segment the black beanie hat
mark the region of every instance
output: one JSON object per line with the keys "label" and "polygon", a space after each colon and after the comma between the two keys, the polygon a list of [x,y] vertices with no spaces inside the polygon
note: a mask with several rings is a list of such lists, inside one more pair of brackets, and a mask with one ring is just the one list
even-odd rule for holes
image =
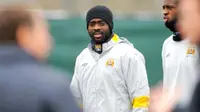
{"label": "black beanie hat", "polygon": [[113,27],[113,15],[110,9],[105,6],[100,5],[96,5],[98,6],[95,6],[88,11],[86,17],[87,27],[88,29],[88,25],[91,20],[95,18],[100,18],[104,20],[109,26],[112,31]]}

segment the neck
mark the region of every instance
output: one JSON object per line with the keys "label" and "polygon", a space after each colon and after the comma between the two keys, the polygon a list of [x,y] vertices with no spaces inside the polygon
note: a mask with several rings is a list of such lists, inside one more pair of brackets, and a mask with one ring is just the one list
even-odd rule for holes
{"label": "neck", "polygon": [[104,51],[103,50],[102,44],[109,42],[112,38],[114,34],[112,33],[110,37],[105,40],[104,42],[100,43],[96,43],[96,42],[92,40],[91,42],[92,46],[92,48],[96,53],[100,54]]}

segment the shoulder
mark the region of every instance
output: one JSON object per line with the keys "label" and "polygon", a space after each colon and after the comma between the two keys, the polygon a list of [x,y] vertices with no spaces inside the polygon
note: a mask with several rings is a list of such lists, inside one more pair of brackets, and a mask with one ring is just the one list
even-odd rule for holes
{"label": "shoulder", "polygon": [[17,88],[23,88],[27,87],[31,88],[32,91],[35,91],[34,90],[41,93],[45,93],[45,91],[48,93],[47,91],[51,91],[58,89],[63,89],[69,86],[69,80],[67,76],[69,76],[68,74],[54,68],[45,64],[37,63],[21,63],[23,64],[18,64],[18,66],[10,66],[10,68],[5,69],[0,72],[6,74],[4,77],[5,79],[10,77],[14,77],[16,76],[18,77],[13,79],[13,80],[6,82],[9,83],[16,82],[21,81],[19,82],[26,84],[23,86],[17,86]]}
{"label": "shoulder", "polygon": [[173,35],[170,36],[166,39],[165,40],[163,44],[163,47],[166,46],[172,42],[173,42]]}
{"label": "shoulder", "polygon": [[143,55],[139,50],[135,48],[133,44],[130,42],[120,42],[117,46],[116,44],[116,49],[118,49],[122,54],[125,58],[130,58],[135,60],[140,59],[144,60],[144,56]]}
{"label": "shoulder", "polygon": [[78,61],[82,59],[82,58],[87,56],[89,53],[90,52],[88,47],[84,48],[78,56],[77,55],[76,61]]}
{"label": "shoulder", "polygon": [[162,47],[162,57],[166,51],[167,48],[171,48],[169,46],[174,42],[173,39],[173,35],[170,36],[166,39],[165,40]]}
{"label": "shoulder", "polygon": [[17,73],[21,75],[17,75],[23,79],[21,80],[26,80],[33,79],[30,81],[34,81],[33,82],[37,80],[38,83],[45,84],[56,83],[63,82],[63,81],[67,83],[68,81],[68,77],[66,77],[70,74],[66,73],[65,73],[47,64],[39,62],[33,62],[29,63],[22,63],[17,65],[19,66],[11,66],[10,68],[10,72],[8,72],[8,74],[12,74]]}
{"label": "shoulder", "polygon": [[[68,74],[50,66],[40,66],[40,67],[41,68],[36,71],[32,71],[37,73],[31,75],[35,75],[33,78],[32,84],[28,84],[31,85],[28,87],[35,87],[31,90],[34,91],[34,90],[37,91],[37,89],[39,93],[38,93],[41,98],[45,100],[49,101],[49,103],[51,103],[55,104],[59,102],[61,104],[66,104],[70,102],[70,106],[65,106],[65,108],[61,108],[65,110],[69,109],[73,109],[77,111],[76,105],[71,92],[70,87],[70,82],[68,77],[66,76],[70,76]],[[56,108],[59,109],[60,107]]]}

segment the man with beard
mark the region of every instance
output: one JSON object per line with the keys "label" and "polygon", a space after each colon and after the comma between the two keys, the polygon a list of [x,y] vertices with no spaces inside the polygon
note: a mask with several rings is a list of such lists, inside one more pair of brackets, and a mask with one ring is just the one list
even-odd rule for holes
{"label": "man with beard", "polygon": [[[187,38],[191,43],[196,45],[199,46],[200,44],[200,23],[194,21],[199,21],[200,19],[200,1],[198,0],[181,0],[179,4],[178,5],[178,20],[179,26],[181,29],[181,35]],[[177,99],[179,95],[179,92],[176,88],[173,96],[173,100],[169,100],[165,94],[161,93],[160,88],[161,87],[155,88],[151,91],[151,101],[150,112],[200,112],[200,96],[199,98],[200,90],[200,82],[199,78],[197,78],[198,82],[194,90],[193,94],[191,94],[191,98],[192,97],[189,103],[190,104],[184,105],[186,106],[180,105],[174,106],[174,103]],[[190,79],[190,76],[194,74],[193,73],[192,71],[187,78],[188,78],[188,81],[184,83],[188,84],[192,82],[193,80]],[[196,59],[197,64],[199,60],[200,59]],[[187,90],[189,90],[186,88],[182,88]],[[190,69],[185,68],[188,70]],[[183,93],[187,91],[182,92]],[[162,94],[162,98],[161,96]]]}
{"label": "man with beard", "polygon": [[[164,0],[163,10],[164,20],[166,27],[172,31],[174,33],[170,37],[166,39],[163,45],[162,53],[163,69],[163,81],[164,92],[168,91],[166,92],[170,93],[166,96],[170,99],[169,100],[173,97],[176,86],[177,87],[181,88],[181,93],[182,93],[179,100],[181,106],[182,105],[186,105],[189,101],[195,84],[198,78],[197,72],[198,70],[198,66],[197,61],[199,57],[198,50],[196,46],[191,44],[188,40],[189,39],[185,39],[180,35],[182,34],[178,32],[177,27],[182,26],[177,24],[177,11],[176,7],[177,7],[179,1],[177,0]],[[181,30],[180,28],[179,31]]]}
{"label": "man with beard", "polygon": [[87,27],[88,32],[91,38],[91,42],[88,47],[84,49],[76,59],[75,70],[71,84],[71,88],[73,93],[79,104],[83,106],[83,111],[86,112],[147,112],[149,104],[149,88],[146,70],[145,65],[145,61],[143,55],[133,47],[133,46],[127,39],[123,38],[119,38],[118,35],[113,32],[113,16],[111,10],[104,6],[97,5],[89,10],[86,17]]}

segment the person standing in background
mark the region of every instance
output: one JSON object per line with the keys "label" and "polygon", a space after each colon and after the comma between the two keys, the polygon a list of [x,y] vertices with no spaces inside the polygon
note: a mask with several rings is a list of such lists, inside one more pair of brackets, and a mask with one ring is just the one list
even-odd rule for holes
{"label": "person standing in background", "polygon": [[88,32],[91,38],[91,42],[79,55],[76,60],[75,69],[71,84],[71,89],[75,97],[80,105],[82,105],[84,112],[147,112],[149,104],[149,87],[146,70],[145,64],[145,60],[142,54],[137,50],[133,46],[127,39],[121,38],[113,32],[114,23],[113,25],[113,17],[112,13],[109,8],[104,6],[98,5],[91,8],[87,13],[86,19],[87,27]]}
{"label": "person standing in background", "polygon": [[[192,91],[188,91],[188,89],[187,89],[184,91],[180,91],[180,89],[175,87],[174,92],[175,93],[170,100],[168,97],[168,93],[166,92],[163,93],[163,92],[160,87],[159,87],[152,89],[151,95],[151,99],[150,112],[199,112],[200,110],[200,96],[199,98],[200,90],[200,81],[198,76],[197,79],[198,83],[194,85],[194,92]],[[198,22],[200,19],[200,12],[199,14],[200,8],[200,1],[198,0],[179,0],[181,1],[177,2],[177,21],[179,25],[179,29],[177,30],[181,33],[181,37],[185,37],[187,38],[183,38],[188,40],[188,42],[199,47],[200,43],[200,23]],[[182,94],[186,94],[183,92],[191,92],[189,102],[188,101],[186,105],[180,105],[181,102],[176,102],[179,101],[181,93]],[[193,83],[192,79],[191,81],[189,77],[195,74],[195,71],[193,72],[188,73],[188,79],[186,84],[191,83]],[[198,70],[199,66],[196,66],[197,70],[196,75],[200,75],[198,72],[200,70],[199,68]],[[194,60],[197,62],[195,63],[199,63],[200,62],[199,58]],[[195,53],[199,53],[198,51]],[[188,70],[188,68],[185,69]],[[183,89],[185,89],[184,86]]]}
{"label": "person standing in background", "polygon": [[196,62],[199,58],[199,51],[198,47],[190,43],[186,37],[182,35],[180,31],[182,27],[181,26],[182,24],[177,23],[177,17],[178,15],[177,10],[177,6],[179,2],[179,0],[164,0],[163,9],[163,11],[165,26],[172,31],[173,34],[164,41],[162,52],[163,73],[163,86],[164,92],[168,90],[168,97],[170,100],[172,96],[173,97],[175,90],[176,87],[183,88],[181,89],[182,93],[180,99],[179,98],[180,105],[187,105],[187,103],[189,103],[190,98],[198,78],[199,78],[198,74],[199,68],[198,69],[199,63]]}

